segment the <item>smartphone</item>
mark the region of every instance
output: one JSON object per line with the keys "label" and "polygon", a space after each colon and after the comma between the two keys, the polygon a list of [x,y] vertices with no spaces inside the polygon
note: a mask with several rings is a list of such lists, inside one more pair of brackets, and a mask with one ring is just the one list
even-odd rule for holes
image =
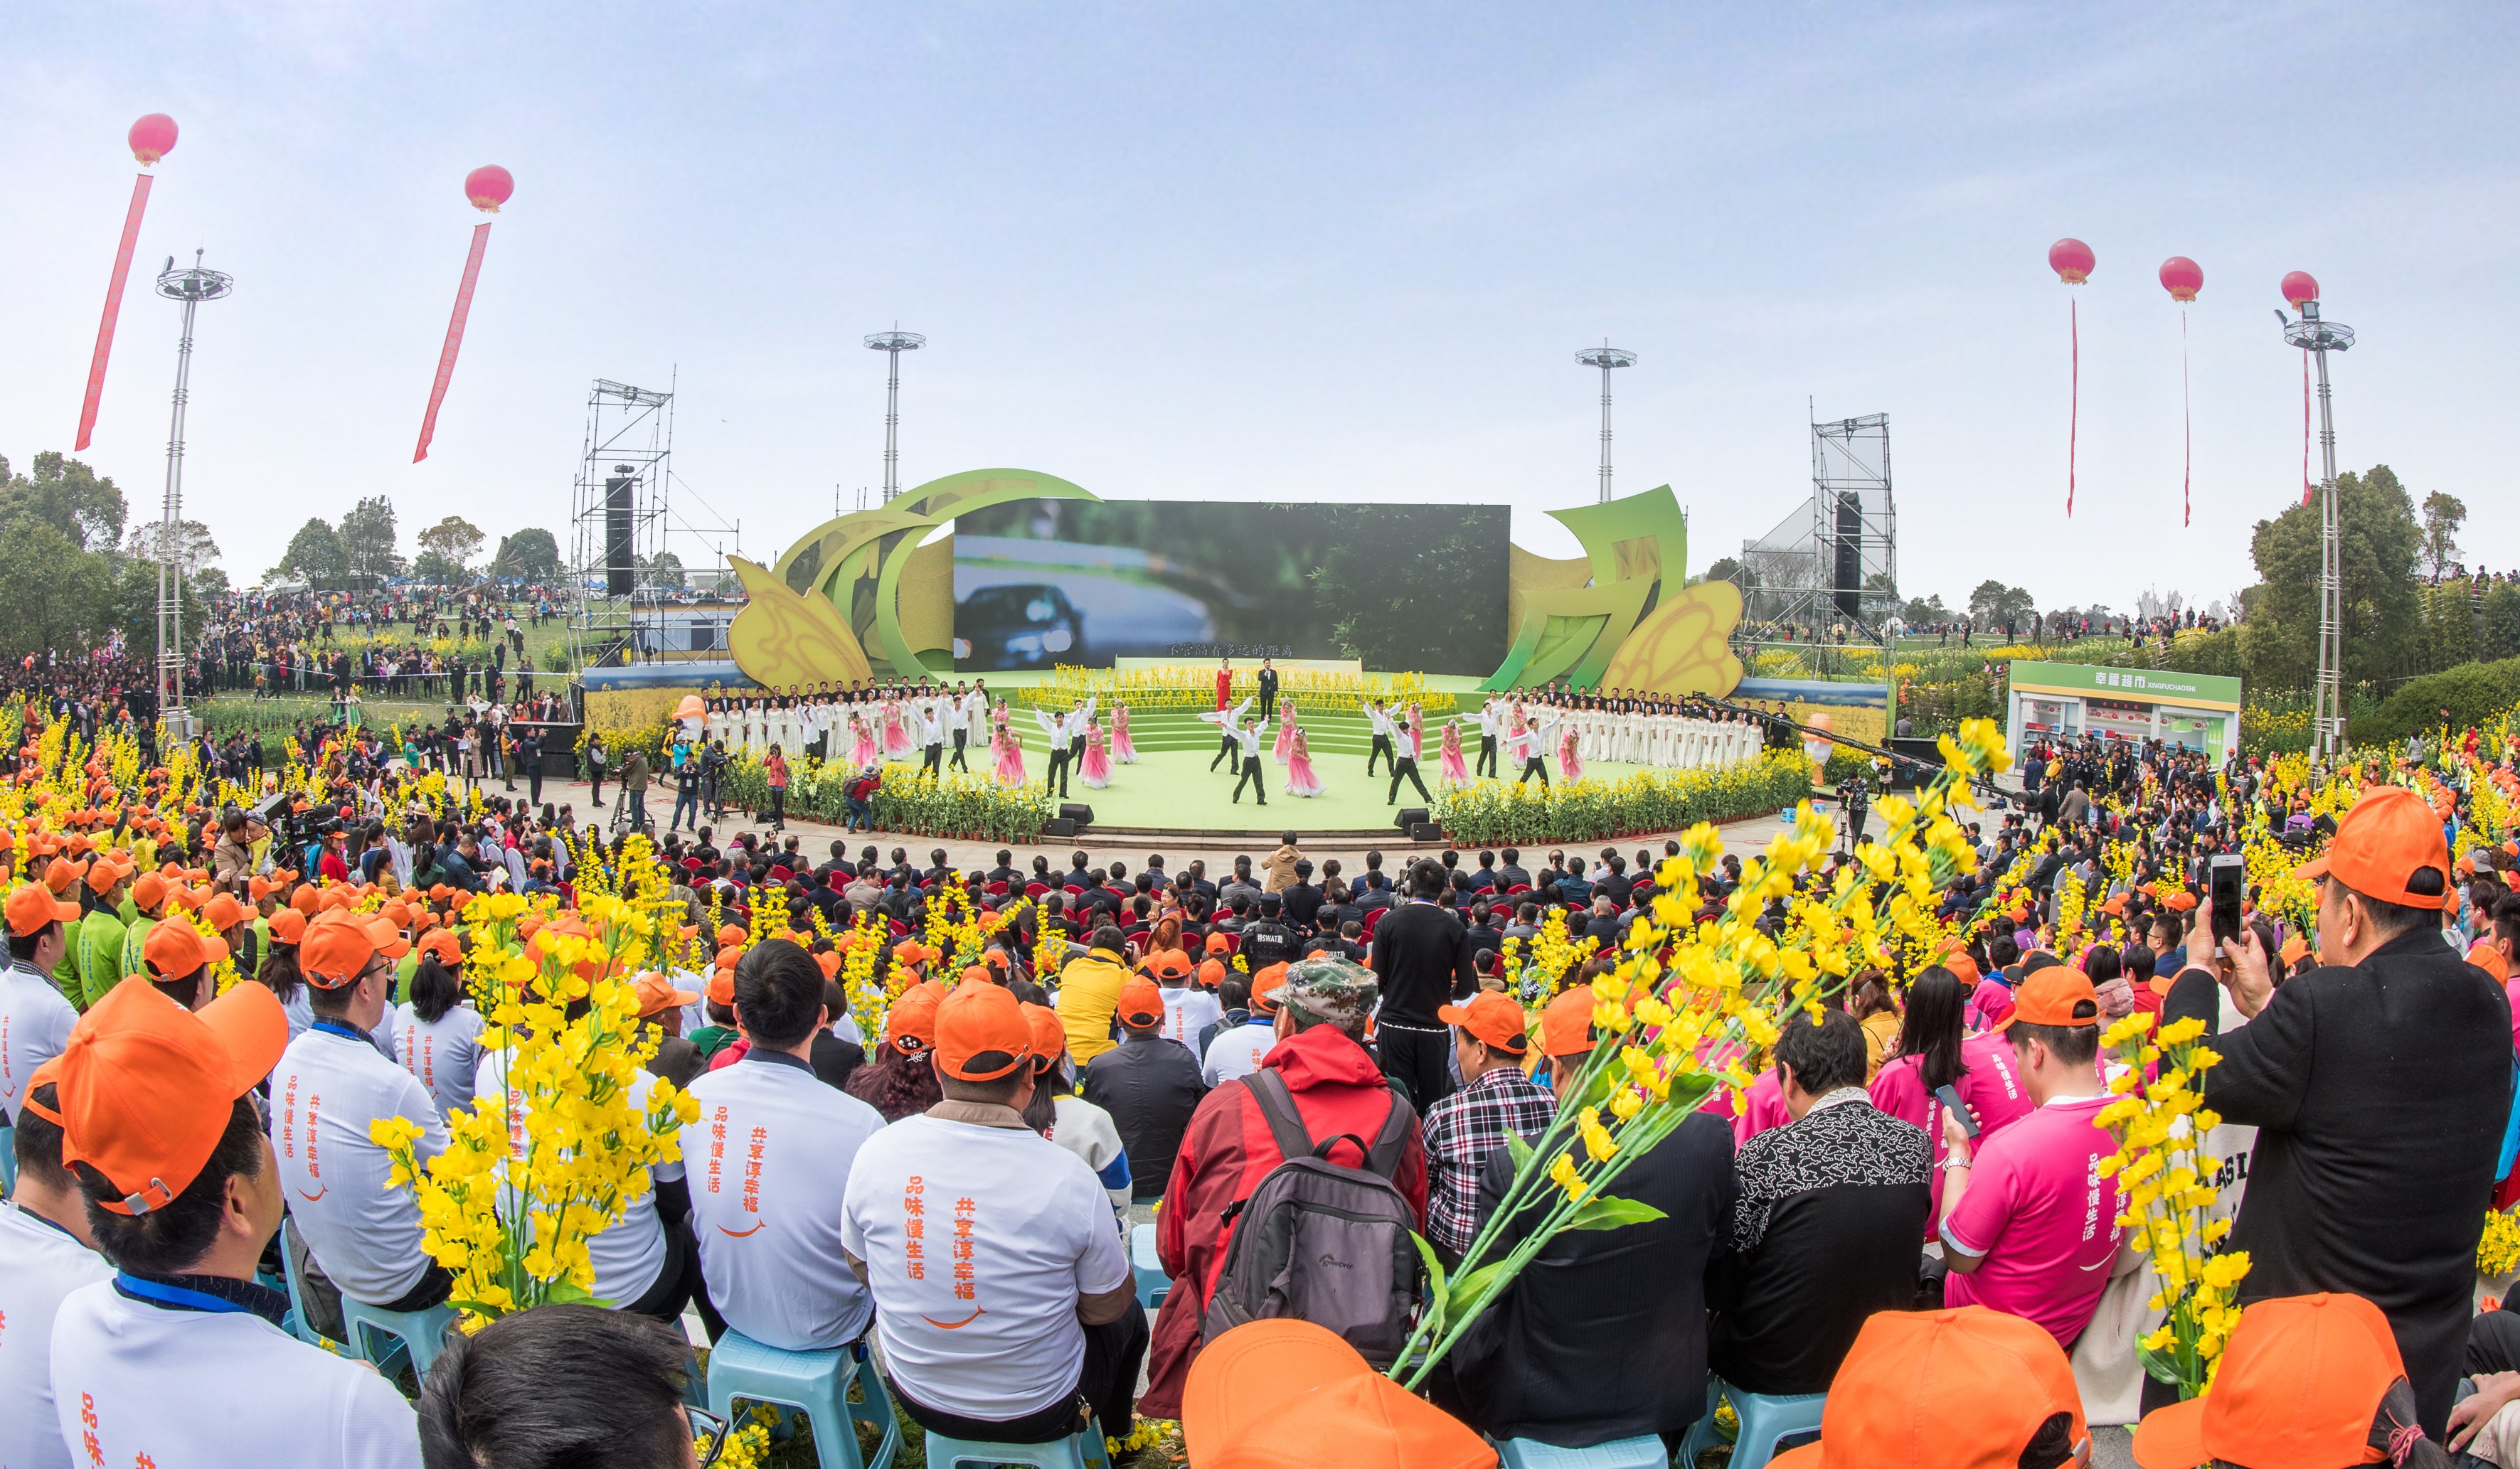
{"label": "smartphone", "polygon": [[1959,1120],[1966,1135],[1973,1139],[1979,1135],[1980,1128],[1972,1113],[1959,1096],[1955,1086],[1950,1083],[1934,1089],[1934,1096],[1949,1112]]}
{"label": "smartphone", "polygon": [[2218,945],[2234,940],[2240,931],[2242,903],[2245,880],[2245,858],[2238,854],[2218,854],[2210,858],[2207,876],[2212,936]]}

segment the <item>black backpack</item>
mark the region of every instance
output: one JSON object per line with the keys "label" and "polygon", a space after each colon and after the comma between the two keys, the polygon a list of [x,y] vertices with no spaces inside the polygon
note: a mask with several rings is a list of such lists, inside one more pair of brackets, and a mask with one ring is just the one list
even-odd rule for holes
{"label": "black backpack", "polygon": [[[1291,1317],[1308,1320],[1342,1337],[1379,1370],[1391,1366],[1405,1347],[1418,1301],[1422,1265],[1413,1238],[1415,1216],[1392,1180],[1417,1118],[1411,1103],[1394,1089],[1388,1115],[1372,1143],[1346,1134],[1315,1145],[1283,1077],[1266,1068],[1240,1080],[1253,1094],[1284,1160],[1263,1178],[1248,1198],[1223,1211],[1231,1235],[1203,1323],[1203,1337],[1211,1342],[1233,1327],[1257,1318]],[[1331,1148],[1344,1139],[1365,1153],[1368,1167],[1360,1170],[1327,1161]]]}

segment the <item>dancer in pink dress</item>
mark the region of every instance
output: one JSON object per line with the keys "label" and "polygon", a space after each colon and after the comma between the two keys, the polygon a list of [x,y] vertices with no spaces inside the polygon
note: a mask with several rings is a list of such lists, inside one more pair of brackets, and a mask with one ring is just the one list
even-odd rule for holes
{"label": "dancer in pink dress", "polygon": [[913,752],[913,744],[904,723],[902,705],[896,701],[887,701],[883,707],[884,732],[883,741],[887,755],[893,757],[905,757]]}
{"label": "dancer in pink dress", "polygon": [[1287,760],[1287,777],[1284,787],[1285,793],[1294,797],[1310,798],[1324,795],[1326,788],[1316,773],[1309,757],[1307,739],[1300,726],[1293,726]]}
{"label": "dancer in pink dress", "polygon": [[1580,780],[1583,775],[1583,765],[1579,748],[1580,733],[1569,726],[1559,736],[1558,761],[1562,779],[1569,782]]}
{"label": "dancer in pink dress", "polygon": [[1118,764],[1134,764],[1139,759],[1130,733],[1128,707],[1124,704],[1114,704],[1112,716],[1111,738],[1112,758]]}
{"label": "dancer in pink dress", "polygon": [[1102,789],[1109,786],[1111,765],[1108,755],[1105,737],[1098,721],[1088,719],[1086,733],[1086,749],[1078,775],[1080,781],[1091,788]]}
{"label": "dancer in pink dress", "polygon": [[1282,765],[1288,765],[1297,728],[1297,712],[1291,696],[1281,698],[1279,732],[1274,743],[1273,752],[1276,762]]}
{"label": "dancer in pink dress", "polygon": [[1442,729],[1439,782],[1449,785],[1465,785],[1470,783],[1470,776],[1464,756],[1458,720],[1448,720]]}
{"label": "dancer in pink dress", "polygon": [[1027,778],[1021,747],[1011,729],[1005,709],[1002,704],[995,717],[992,743],[995,779],[1003,786],[1019,787],[1026,783]]}
{"label": "dancer in pink dress", "polygon": [[880,757],[870,725],[853,714],[848,724],[853,737],[851,762],[861,768],[876,765]]}

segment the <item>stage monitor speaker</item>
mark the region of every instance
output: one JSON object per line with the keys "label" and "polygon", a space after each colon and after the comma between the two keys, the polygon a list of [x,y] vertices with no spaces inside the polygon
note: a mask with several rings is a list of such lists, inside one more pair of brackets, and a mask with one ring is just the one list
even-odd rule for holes
{"label": "stage monitor speaker", "polygon": [[1081,827],[1092,824],[1095,819],[1091,806],[1082,803],[1062,802],[1059,809],[1059,817],[1076,827]]}
{"label": "stage monitor speaker", "polygon": [[1427,823],[1430,819],[1430,812],[1424,807],[1400,808],[1395,817],[1395,826],[1404,833],[1411,831],[1415,826]]}
{"label": "stage monitor speaker", "polygon": [[1864,523],[1861,497],[1857,492],[1847,491],[1839,495],[1836,510],[1832,577],[1833,601],[1839,612],[1848,617],[1859,617],[1861,606]]}
{"label": "stage monitor speaker", "polygon": [[1437,824],[1430,822],[1422,822],[1412,824],[1407,833],[1412,841],[1420,843],[1437,842],[1443,840],[1442,828]]}
{"label": "stage monitor speaker", "polygon": [[1062,818],[1056,818],[1046,821],[1042,832],[1045,837],[1071,839],[1076,835],[1076,824],[1072,821]]}
{"label": "stage monitor speaker", "polygon": [[626,597],[634,594],[636,578],[634,518],[636,478],[615,476],[606,480],[605,532],[606,536],[605,566],[608,596]]}

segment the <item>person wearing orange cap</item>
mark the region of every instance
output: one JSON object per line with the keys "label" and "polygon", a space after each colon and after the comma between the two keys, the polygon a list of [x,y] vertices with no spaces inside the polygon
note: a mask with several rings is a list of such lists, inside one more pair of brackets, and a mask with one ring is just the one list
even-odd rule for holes
{"label": "person wearing orange cap", "polygon": [[[1222,982],[1218,998],[1224,1013],[1203,1052],[1200,1076],[1210,1090],[1257,1071],[1277,1043],[1275,1002],[1257,993],[1253,979],[1231,972]],[[1284,966],[1278,966],[1281,980]]]}
{"label": "person wearing orange cap", "polygon": [[[2265,1300],[2245,1308],[2219,1360],[2213,1386],[2206,1395],[2156,1409],[2144,1416],[2134,1434],[2133,1454],[2140,1469],[2188,1469],[2209,1463],[2246,1469],[2386,1463],[2406,1469],[2445,1469],[2461,1460],[2417,1427],[2414,1396],[2387,1319],[2372,1303],[2355,1295],[2317,1294]],[[2496,1400],[2483,1395],[2463,1402],[2453,1422],[2480,1427]]]}
{"label": "person wearing orange cap", "polygon": [[689,1224],[701,1262],[707,1313],[752,1340],[789,1352],[825,1350],[856,1341],[870,1324],[874,1305],[863,1283],[851,1272],[841,1239],[843,1192],[859,1151],[885,1124],[868,1104],[819,1081],[809,1062],[815,1037],[825,1029],[824,976],[807,953],[791,942],[772,939],[747,951],[735,969],[736,1007],[750,1046],[741,1062],[710,1072],[691,1086],[700,1113],[682,1129],[682,1148],[693,1177]]}
{"label": "person wearing orange cap", "polygon": [[1454,1028],[1455,1059],[1462,1085],[1428,1110],[1421,1125],[1428,1169],[1427,1237],[1451,1268],[1473,1241],[1479,1215],[1479,1180],[1490,1150],[1502,1146],[1508,1131],[1528,1140],[1546,1131],[1554,1113],[1554,1097],[1529,1079],[1522,1066],[1531,1046],[1522,1006],[1503,994],[1482,990],[1461,1003],[1438,1006],[1437,1017]]}
{"label": "person wearing orange cap", "polygon": [[58,857],[45,857],[42,861],[29,863],[27,876],[42,885],[57,899],[73,906],[78,913],[64,924],[62,954],[49,970],[61,994],[75,1006],[86,1003],[79,965],[80,934],[88,908],[81,901],[86,891],[77,866]]}
{"label": "person wearing orange cap", "polygon": [[143,952],[143,977],[169,999],[198,1011],[216,992],[209,966],[228,957],[225,942],[200,933],[187,918],[179,917],[156,924],[150,931]]}
{"label": "person wearing orange cap", "polygon": [[1773,1469],[2063,1469],[2090,1463],[2092,1445],[2072,1365],[2051,1335],[2032,1322],[1977,1305],[1927,1312],[1881,1312],[1868,1319],[1839,1369],[1823,1408],[1820,1440],[1771,1458]]}
{"label": "person wearing orange cap", "polygon": [[152,930],[165,917],[168,901],[175,886],[163,872],[143,870],[134,877],[128,889],[127,901],[130,911],[119,963],[122,975],[127,977],[145,973],[145,945]]}
{"label": "person wearing orange cap", "polygon": [[1300,1469],[1334,1464],[1346,1469],[1490,1469],[1497,1461],[1497,1451],[1473,1430],[1378,1372],[1347,1342],[1322,1326],[1290,1317],[1251,1321],[1222,1334],[1190,1368],[1182,1412],[1183,1439],[1190,1462],[1203,1469]]}
{"label": "person wearing orange cap", "polygon": [[1189,1049],[1194,1058],[1199,1054],[1199,1036],[1220,1022],[1224,1010],[1215,994],[1193,985],[1195,971],[1184,951],[1165,949],[1152,951],[1138,966],[1139,974],[1153,981],[1160,992],[1166,1013],[1160,1034]]}
{"label": "person wearing orange cap", "polygon": [[61,1069],[56,1058],[22,1082],[20,1098],[13,1100],[14,1130],[5,1142],[13,1151],[17,1172],[6,1205],[0,1205],[0,1463],[36,1469],[67,1469],[74,1462],[62,1435],[52,1394],[49,1350],[52,1324],[63,1301],[77,1287],[112,1278],[113,1269],[96,1250],[78,1181],[63,1168],[59,1101],[54,1083]]}
{"label": "person wearing orange cap", "polygon": [[2119,1241],[2117,1180],[2099,1176],[2098,1160],[2117,1151],[2114,1138],[2092,1119],[2110,1099],[2095,1066],[2101,1008],[2089,979],[2080,971],[2057,963],[2027,974],[2002,1031],[2034,1111],[2001,1131],[1971,1139],[1965,1119],[1945,1114],[1945,1180],[1939,1219],[1946,1265],[1945,1300],[1952,1306],[1981,1304],[2034,1320],[2069,1349],[2089,1323],[2104,1287]]}
{"label": "person wearing orange cap", "polygon": [[2363,1296],[2389,1316],[2426,1433],[2439,1439],[2448,1420],[2471,1310],[2475,1252],[2497,1174],[2513,1068],[2511,1004],[2502,989],[2443,942],[2443,904],[2451,897],[2449,850],[2439,816],[2409,787],[2367,787],[2343,819],[2325,853],[2297,870],[2318,884],[2318,968],[2275,988],[2269,956],[2251,927],[2222,945],[2223,982],[2246,1024],[2215,1038],[2221,1063],[2204,1074],[2204,1104],[2231,1123],[2259,1126],[2248,1186],[2226,1248],[2248,1251],[2253,1265],[2240,1289],[2245,1301],[2327,1291]]}
{"label": "person wearing orange cap", "polygon": [[0,973],[0,1118],[15,1117],[34,1071],[65,1048],[78,1016],[50,975],[63,950],[66,924],[79,916],[76,905],[60,901],[46,885],[35,881],[10,891],[5,907],[10,965]]}
{"label": "person wearing orange cap", "polygon": [[127,974],[121,964],[130,926],[119,911],[134,876],[133,869],[107,854],[99,854],[88,866],[76,887],[84,913],[79,928],[77,963],[84,1007],[92,1008]]}
{"label": "person wearing orange cap", "polygon": [[428,1092],[443,1118],[473,1103],[475,1079],[481,1056],[479,1039],[486,1022],[467,999],[461,976],[461,946],[453,934],[441,929],[428,933],[414,946],[418,961],[411,975],[408,1001],[397,1006],[393,1042],[396,1058]]}
{"label": "person wearing orange cap", "polygon": [[1080,1094],[1111,1116],[1125,1144],[1136,1196],[1147,1201],[1162,1197],[1184,1134],[1204,1091],[1198,1062],[1187,1046],[1166,1039],[1167,998],[1155,983],[1142,976],[1132,978],[1120,989],[1114,1015],[1123,1032],[1123,1042],[1084,1068]]}
{"label": "person wearing orange cap", "polygon": [[1107,1112],[1077,1094],[1070,1079],[1065,1048],[1065,1034],[1054,1008],[1026,1002],[1022,1007],[1035,1043],[1034,1068],[1038,1079],[1036,1103],[1026,1114],[1028,1122],[1042,1122],[1040,1096],[1049,1097],[1047,1136],[1093,1168],[1112,1204],[1115,1222],[1125,1232],[1133,1192],[1129,1159],[1116,1124]]}
{"label": "person wearing orange cap", "polygon": [[647,1071],[685,1090],[706,1068],[698,1046],[680,1034],[684,1007],[702,997],[700,991],[681,989],[661,972],[651,970],[639,974],[634,985],[639,1011],[638,1022],[643,1031],[655,1032],[656,1049],[646,1064]]}
{"label": "person wearing orange cap", "polygon": [[1058,1443],[1077,1433],[1080,1398],[1108,1436],[1126,1438],[1132,1426],[1131,1397],[1148,1340],[1146,1319],[1102,1185],[1084,1161],[1025,1126],[1022,1115],[1037,1084],[1032,1030],[1012,993],[997,985],[959,985],[937,1008],[935,1056],[946,1097],[924,1113],[883,1130],[860,1148],[847,1182],[841,1238],[850,1262],[875,1296],[878,1336],[896,1402],[928,1431],[984,1443]]}
{"label": "person wearing orange cap", "polygon": [[889,1123],[923,1112],[944,1097],[931,1058],[936,1042],[936,1017],[945,991],[931,980],[912,987],[893,1000],[887,1014],[885,1036],[869,1060],[851,1073],[843,1090],[874,1107]]}
{"label": "person wearing orange cap", "polygon": [[412,1191],[387,1184],[393,1161],[370,1135],[373,1122],[399,1116],[420,1130],[412,1150],[423,1164],[448,1146],[447,1132],[429,1089],[388,1055],[375,1037],[389,1004],[393,959],[403,953],[403,942],[382,916],[337,911],[309,923],[297,956],[314,1018],[310,1028],[290,1043],[271,1078],[270,1135],[298,1233],[323,1271],[346,1297],[393,1311],[420,1311],[447,1300],[454,1277],[421,1249],[422,1222]]}
{"label": "person wearing orange cap", "polygon": [[[77,1177],[98,1250],[120,1270],[115,1279],[78,1287],[62,1304],[51,1332],[50,1376],[62,1438],[96,1463],[277,1464],[304,1462],[313,1445],[338,1463],[415,1469],[423,1462],[411,1405],[368,1365],[307,1346],[283,1329],[289,1298],[256,1282],[258,1263],[284,1213],[283,1178],[250,1093],[281,1055],[288,1030],[277,1000],[259,985],[238,985],[194,1014],[143,985],[121,985],[84,1015],[60,1062],[57,1086],[65,1166]],[[239,1410],[237,1383],[288,1386],[253,1394],[249,1410]]]}

